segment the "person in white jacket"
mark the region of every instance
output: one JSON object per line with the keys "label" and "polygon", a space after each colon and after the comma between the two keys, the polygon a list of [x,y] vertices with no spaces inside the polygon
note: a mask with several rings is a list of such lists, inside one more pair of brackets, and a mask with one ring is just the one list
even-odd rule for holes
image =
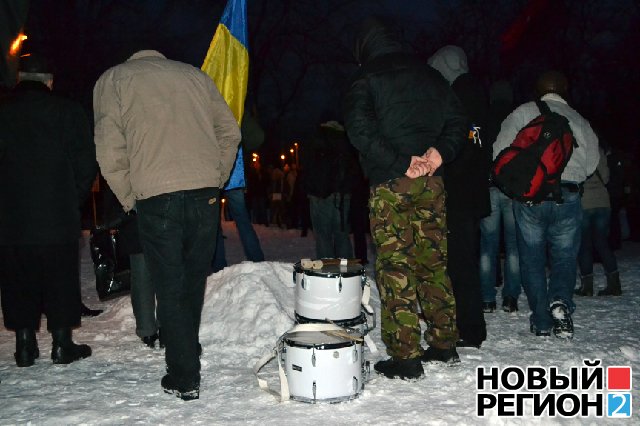
{"label": "person in white jacket", "polygon": [[102,173],[126,212],[136,208],[139,233],[145,259],[156,291],[158,320],[162,325],[167,373],[160,382],[164,390],[185,400],[199,398],[201,349],[198,338],[206,279],[214,252],[219,219],[220,191],[230,174],[241,137],[239,127],[230,109],[210,77],[199,69],[187,64],[170,60],[156,50],[139,50],[123,63],[108,70],[99,78],[94,89],[95,141],[97,158]]}
{"label": "person in white jacket", "polygon": [[[599,160],[598,139],[587,120],[569,106],[566,100],[568,95],[568,82],[565,76],[557,71],[547,71],[540,76],[536,84],[536,93],[552,110],[567,118],[577,144],[569,161],[561,176],[562,203],[557,203],[552,197],[538,204],[532,205],[514,201],[513,205],[523,285],[531,311],[530,322],[530,331],[538,336],[549,336],[552,332],[558,338],[572,338],[574,331],[571,315],[575,309],[573,297],[576,280],[576,261],[581,239],[582,210],[580,201],[582,184],[595,170]],[[528,102],[515,109],[503,122],[493,149],[493,159],[513,141],[519,130],[541,113],[534,102]],[[547,281],[546,266],[550,267],[550,275]]]}

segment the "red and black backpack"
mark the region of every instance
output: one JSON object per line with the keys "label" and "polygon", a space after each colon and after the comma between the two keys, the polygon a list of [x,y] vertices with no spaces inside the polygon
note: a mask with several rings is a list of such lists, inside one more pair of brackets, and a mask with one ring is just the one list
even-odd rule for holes
{"label": "red and black backpack", "polygon": [[551,195],[556,202],[562,202],[560,186],[561,175],[569,160],[577,144],[566,117],[552,111],[544,101],[536,101],[540,114],[519,131],[511,145],[501,151],[493,162],[492,173],[492,179],[495,185],[511,198],[518,201],[532,204],[536,204],[549,199]]}

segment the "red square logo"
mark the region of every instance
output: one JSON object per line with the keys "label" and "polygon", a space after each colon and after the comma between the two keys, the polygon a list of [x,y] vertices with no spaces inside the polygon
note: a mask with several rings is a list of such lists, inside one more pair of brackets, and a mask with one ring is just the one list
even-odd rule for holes
{"label": "red square logo", "polygon": [[607,367],[607,386],[608,390],[631,390],[631,367],[620,367],[616,366],[614,367]]}

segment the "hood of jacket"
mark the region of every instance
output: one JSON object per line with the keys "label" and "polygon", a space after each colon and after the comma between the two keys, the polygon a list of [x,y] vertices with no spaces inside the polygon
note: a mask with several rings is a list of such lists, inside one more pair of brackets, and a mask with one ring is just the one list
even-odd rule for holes
{"label": "hood of jacket", "polygon": [[369,17],[363,21],[357,36],[354,51],[354,55],[356,60],[359,64],[363,64],[375,58],[386,54],[400,52],[404,50],[397,33],[381,20],[376,17]]}
{"label": "hood of jacket", "polygon": [[463,49],[457,46],[452,45],[448,45],[441,48],[428,59],[428,64],[441,73],[451,85],[459,76],[468,72],[469,70],[467,61],[467,57]]}

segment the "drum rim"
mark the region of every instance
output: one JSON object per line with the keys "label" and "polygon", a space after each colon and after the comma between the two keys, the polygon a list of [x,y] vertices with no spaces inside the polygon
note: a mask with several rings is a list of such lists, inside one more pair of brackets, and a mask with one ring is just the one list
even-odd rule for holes
{"label": "drum rim", "polygon": [[[355,340],[347,339],[345,338],[343,342],[327,343],[308,343],[294,342],[289,338],[285,336],[282,340],[285,346],[290,347],[295,347],[309,349],[325,350],[329,350],[347,348],[353,346],[362,346],[362,343]],[[299,333],[305,333],[304,331]]]}
{"label": "drum rim", "polygon": [[[341,272],[324,272],[321,270],[304,269],[299,262],[294,265],[294,269],[296,273],[301,273],[308,276],[316,276],[320,277],[333,278],[340,277],[347,278],[359,276],[363,276],[365,272],[364,266],[360,265],[357,271]],[[347,267],[353,267],[357,265],[350,265]]]}
{"label": "drum rim", "polygon": [[365,313],[361,311],[361,314],[358,316],[353,318],[340,320],[333,320],[329,321],[322,319],[314,319],[307,317],[301,315],[296,312],[294,312],[296,323],[301,324],[311,324],[315,323],[328,324],[332,323],[341,327],[346,328],[350,328],[355,326],[364,325],[366,324],[366,317]]}
{"label": "drum rim", "polygon": [[301,396],[290,395],[291,400],[313,404],[320,403],[326,403],[331,404],[349,401],[354,399],[359,398],[360,394],[364,391],[364,382],[362,386],[359,391],[359,392],[349,395],[342,397],[336,397],[319,399],[309,398]]}

